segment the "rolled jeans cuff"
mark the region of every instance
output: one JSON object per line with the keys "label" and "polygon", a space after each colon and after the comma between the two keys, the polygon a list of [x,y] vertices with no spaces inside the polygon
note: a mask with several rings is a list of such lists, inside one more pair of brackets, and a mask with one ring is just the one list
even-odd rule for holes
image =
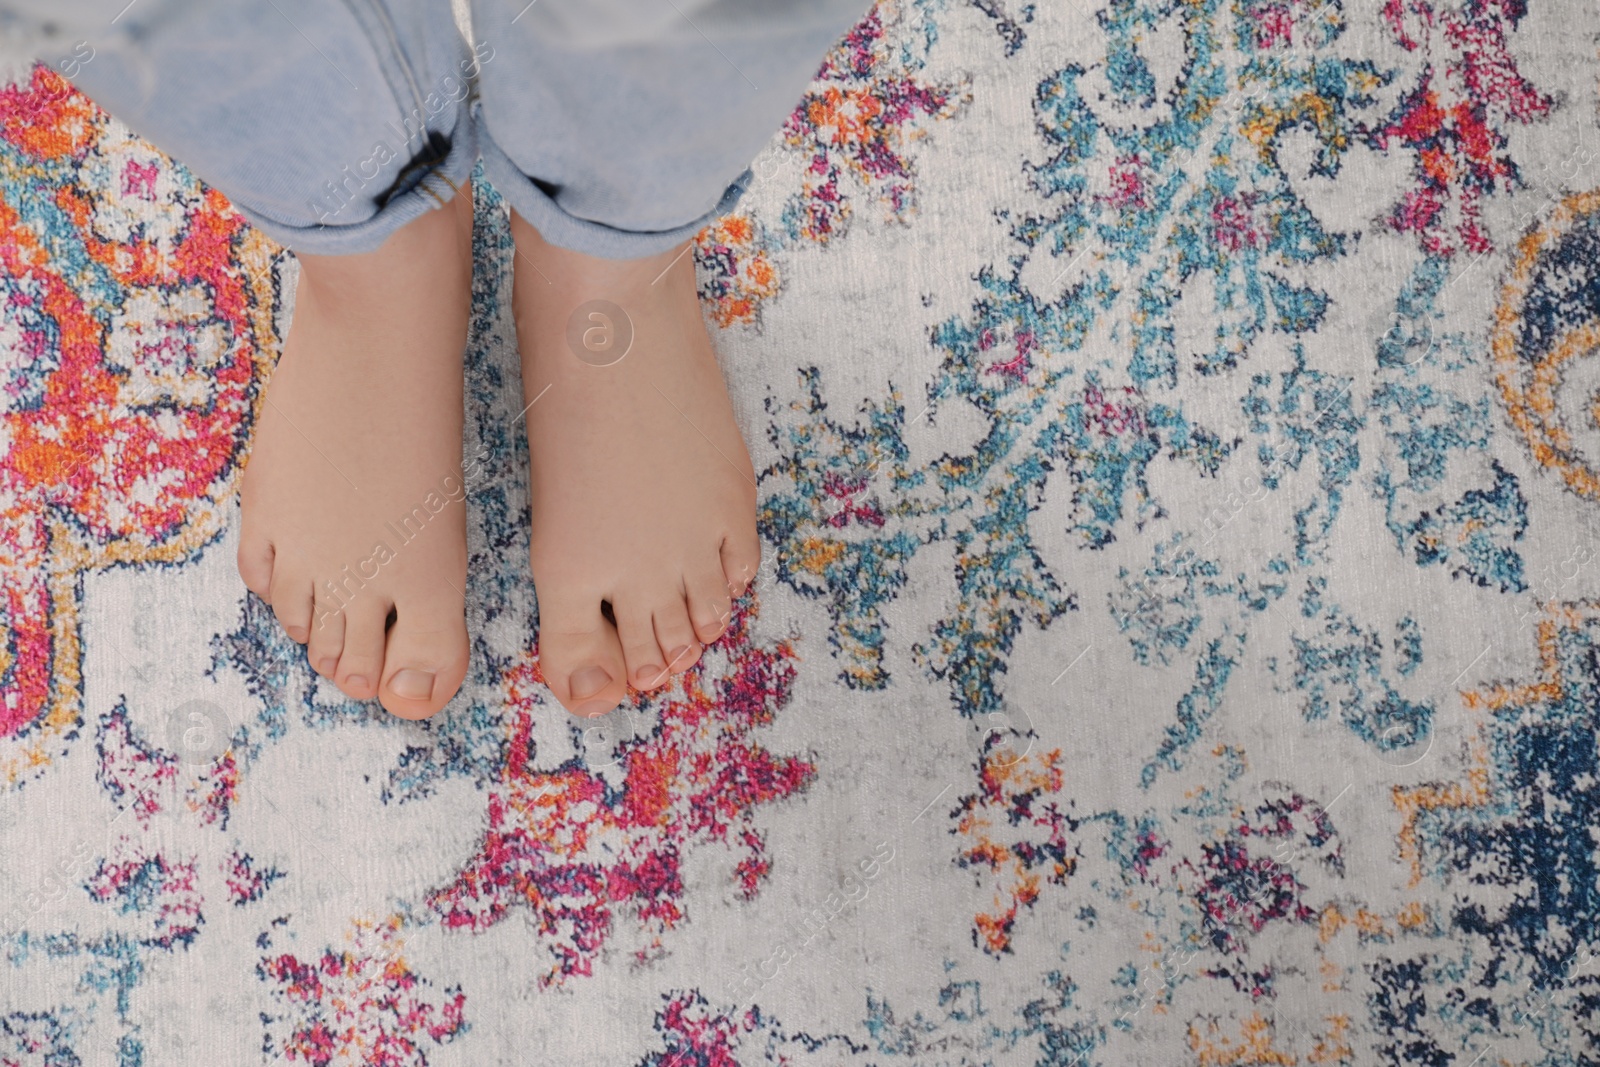
{"label": "rolled jeans cuff", "polygon": [[300,220],[287,221],[262,214],[236,199],[233,204],[250,222],[280,244],[293,249],[297,254],[332,255],[358,254],[375,250],[392,234],[429,211],[445,206],[470,177],[478,157],[478,131],[467,107],[460,107],[445,158],[418,170],[418,175],[399,187],[369,219],[343,224]]}
{"label": "rolled jeans cuff", "polygon": [[715,220],[731,211],[737,204],[754,177],[748,168],[728,186],[712,210],[683,224],[659,230],[640,231],[623,229],[570,214],[511,161],[479,124],[479,144],[485,176],[512,209],[537,230],[542,238],[559,247],[600,258],[623,260],[643,258],[663,252],[690,239]]}

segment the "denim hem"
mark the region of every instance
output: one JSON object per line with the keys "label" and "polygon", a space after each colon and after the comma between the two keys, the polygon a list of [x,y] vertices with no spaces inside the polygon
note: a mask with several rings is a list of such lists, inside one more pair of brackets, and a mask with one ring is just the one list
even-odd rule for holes
{"label": "denim hem", "polygon": [[292,223],[265,216],[238,202],[234,206],[255,226],[275,241],[298,253],[325,255],[357,254],[376,250],[390,235],[428,211],[445,206],[471,175],[478,156],[477,129],[467,107],[463,106],[459,112],[447,155],[428,169],[409,189],[386,202],[371,218],[351,224]]}
{"label": "denim hem", "polygon": [[748,169],[728,187],[712,211],[679,226],[657,231],[632,231],[577,217],[563,210],[507,157],[480,123],[479,136],[485,177],[516,212],[554,246],[605,259],[637,259],[663,252],[693,237],[710,223],[733,209],[754,177]]}

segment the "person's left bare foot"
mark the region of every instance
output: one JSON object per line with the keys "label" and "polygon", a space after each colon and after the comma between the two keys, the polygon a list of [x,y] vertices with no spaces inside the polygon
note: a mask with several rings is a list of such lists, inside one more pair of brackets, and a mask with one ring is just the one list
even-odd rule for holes
{"label": "person's left bare foot", "polygon": [[516,251],[514,308],[522,357],[531,463],[531,563],[538,603],[540,664],[546,682],[566,708],[586,717],[609,712],[626,696],[627,688],[654,689],[696,662],[704,645],[721,636],[732,602],[754,578],[760,562],[754,475],[698,306],[693,261],[683,246],[645,260],[601,260],[550,245],[525,220],[512,215]]}

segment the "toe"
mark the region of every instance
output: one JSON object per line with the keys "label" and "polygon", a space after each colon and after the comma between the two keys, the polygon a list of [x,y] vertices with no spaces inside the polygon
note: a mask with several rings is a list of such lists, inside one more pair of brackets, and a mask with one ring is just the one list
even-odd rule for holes
{"label": "toe", "polygon": [[726,629],[731,616],[732,606],[727,579],[720,565],[713,561],[686,577],[684,582],[687,610],[695,633],[701,644],[708,644],[718,639]]}
{"label": "toe", "polygon": [[382,675],[389,605],[375,596],[357,598],[345,606],[343,645],[335,675],[336,685],[350,698],[369,701],[376,696]]}
{"label": "toe", "polygon": [[313,616],[307,648],[307,657],[310,664],[317,673],[331,680],[335,677],[344,642],[345,620],[340,604],[319,595],[313,597]]}
{"label": "toe", "polygon": [[658,643],[665,657],[668,671],[675,674],[686,670],[698,660],[701,649],[680,592],[678,597],[659,603],[653,614],[653,623]]}
{"label": "toe", "polygon": [[389,712],[406,719],[426,718],[440,711],[460,688],[468,666],[469,648],[462,603],[459,598],[443,597],[437,602],[403,600],[395,608],[395,620],[388,633],[383,662],[383,679],[378,698]]}
{"label": "toe", "polygon": [[286,567],[275,567],[270,587],[268,600],[278,621],[290,638],[300,644],[305,644],[309,638],[312,619],[313,588],[311,581]]}
{"label": "toe", "polygon": [[539,602],[538,656],[544,679],[559,701],[572,713],[587,717],[602,715],[616,707],[626,697],[626,662],[616,630],[602,612],[600,595],[586,596],[564,591],[543,591],[536,575],[535,586]]}
{"label": "toe", "polygon": [[762,556],[760,539],[752,525],[746,529],[727,535],[722,543],[720,555],[726,582],[733,596],[741,596],[754,581],[762,562]]}
{"label": "toe", "polygon": [[237,569],[247,589],[270,604],[270,589],[272,580],[274,552],[272,544],[264,539],[260,540],[242,536],[236,556]]}
{"label": "toe", "polygon": [[619,598],[619,602],[613,605],[617,632],[623,653],[629,682],[637,689],[650,690],[665,684],[670,676],[655,635],[651,612],[637,600]]}

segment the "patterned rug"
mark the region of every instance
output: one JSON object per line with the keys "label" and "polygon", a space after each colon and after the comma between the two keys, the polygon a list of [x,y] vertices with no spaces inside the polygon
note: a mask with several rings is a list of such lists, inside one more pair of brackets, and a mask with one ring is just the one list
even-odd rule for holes
{"label": "patterned rug", "polygon": [[433,722],[402,723],[319,680],[234,573],[239,473],[290,311],[295,266],[212,191],[41,68],[0,95],[0,1064],[757,1065],[1571,1065],[1600,1063],[1600,775],[1595,717],[1600,698],[1600,247],[1600,16],[1580,0],[1127,0],[1023,5],[1017,0],[885,0],[830,56],[804,101],[758,161],[751,195],[696,243],[702,297],[760,476],[766,568],[728,636],[674,687],[591,724],[569,719],[539,681],[505,207],[481,182],[467,400],[472,668],[464,693]]}

